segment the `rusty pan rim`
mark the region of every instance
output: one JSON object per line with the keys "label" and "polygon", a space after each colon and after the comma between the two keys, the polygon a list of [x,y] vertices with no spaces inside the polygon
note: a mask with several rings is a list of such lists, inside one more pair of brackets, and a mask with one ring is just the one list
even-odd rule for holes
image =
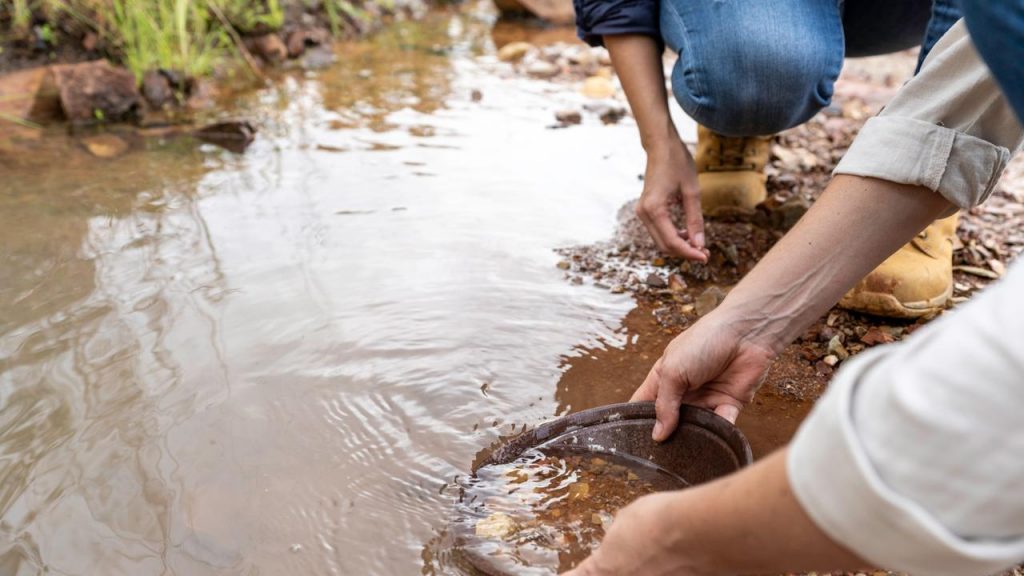
{"label": "rusty pan rim", "polygon": [[[606,405],[570,414],[546,423],[502,442],[496,449],[473,468],[473,473],[483,466],[510,463],[527,450],[554,440],[563,435],[581,429],[611,422],[630,420],[650,420],[652,428],[656,418],[655,402],[632,402]],[[677,434],[684,433],[684,425],[693,425],[710,432],[727,444],[738,460],[739,468],[745,467],[753,462],[753,455],[748,441],[741,431],[733,424],[709,410],[695,406],[683,405],[680,409],[679,427],[665,442],[670,443]]]}

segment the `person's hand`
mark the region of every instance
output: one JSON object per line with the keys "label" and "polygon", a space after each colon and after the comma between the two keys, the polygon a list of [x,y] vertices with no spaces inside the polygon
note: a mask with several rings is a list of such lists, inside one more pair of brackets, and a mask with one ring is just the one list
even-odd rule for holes
{"label": "person's hand", "polygon": [[564,576],[700,576],[705,574],[694,566],[694,555],[688,555],[675,542],[674,534],[678,529],[672,499],[679,498],[679,493],[663,492],[642,497],[618,511],[608,531],[597,550],[585,561]]}
{"label": "person's hand", "polygon": [[[636,213],[645,226],[660,250],[668,254],[702,262],[707,262],[708,252],[705,247],[704,225],[701,210],[700,194],[694,162],[687,148],[675,135],[648,149],[647,162],[643,192],[636,206]],[[681,231],[676,228],[671,218],[671,205],[681,199],[686,221],[686,231]]]}
{"label": "person's hand", "polygon": [[710,409],[733,423],[744,406],[752,400],[775,354],[770,349],[745,340],[735,327],[735,323],[721,317],[717,309],[703,318],[672,341],[632,397],[631,401],[656,401],[657,422],[652,435],[655,441],[664,441],[674,430],[678,423],[680,405],[685,403]]}

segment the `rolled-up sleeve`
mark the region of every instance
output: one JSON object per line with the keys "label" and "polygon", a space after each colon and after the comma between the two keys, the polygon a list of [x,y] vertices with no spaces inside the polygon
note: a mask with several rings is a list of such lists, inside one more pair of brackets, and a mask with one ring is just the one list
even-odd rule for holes
{"label": "rolled-up sleeve", "polygon": [[927,58],[920,73],[905,85],[880,114],[867,122],[851,147],[837,167],[835,173],[879,178],[895,182],[926,187],[942,195],[958,208],[967,208],[981,203],[991,194],[1013,150],[1019,149],[1024,141],[1024,132],[1009,103],[974,48],[961,20],[942,38]]}
{"label": "rolled-up sleeve", "polygon": [[797,499],[815,523],[835,540],[878,567],[929,576],[975,576],[994,573],[1024,560],[1024,337],[1024,264],[1017,264],[1004,279],[957,310],[929,325],[902,343],[881,347],[860,355],[841,370],[798,433],[790,449],[786,468]]}
{"label": "rolled-up sleeve", "polygon": [[573,0],[576,16],[577,33],[580,38],[591,46],[601,46],[603,35],[614,35],[637,34],[651,36],[660,42],[659,27],[659,6],[657,0]]}

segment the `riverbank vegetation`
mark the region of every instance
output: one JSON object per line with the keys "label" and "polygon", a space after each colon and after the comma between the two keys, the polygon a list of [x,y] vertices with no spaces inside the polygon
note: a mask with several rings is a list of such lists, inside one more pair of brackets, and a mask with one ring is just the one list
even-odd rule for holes
{"label": "riverbank vegetation", "polygon": [[[366,30],[375,17],[395,12],[395,0],[0,0],[0,60],[30,59],[40,63],[106,57],[127,67],[140,80],[146,71],[155,69],[172,70],[190,76],[208,75],[221,64],[248,59],[245,39],[278,31],[292,24],[316,22],[337,37]],[[0,62],[0,72],[11,67]]]}

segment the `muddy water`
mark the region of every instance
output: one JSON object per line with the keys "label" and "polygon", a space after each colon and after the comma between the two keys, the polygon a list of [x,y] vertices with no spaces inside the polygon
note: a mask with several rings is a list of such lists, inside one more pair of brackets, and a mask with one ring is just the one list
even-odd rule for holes
{"label": "muddy water", "polygon": [[322,70],[285,72],[273,87],[232,96],[237,111],[261,123],[260,137],[243,157],[183,139],[135,140],[132,152],[113,161],[90,158],[77,141],[53,134],[21,144],[24,152],[0,158],[0,574],[412,574],[424,571],[424,546],[442,529],[453,501],[442,489],[498,436],[573,408],[560,398],[558,382],[570,358],[625,340],[618,330],[631,300],[563,281],[551,248],[608,237],[617,208],[637,191],[642,159],[630,125],[547,130],[554,110],[578,102],[572,92],[502,74],[503,66],[493,63],[490,15],[469,10],[400,26],[366,43],[339,46],[337,63]]}

